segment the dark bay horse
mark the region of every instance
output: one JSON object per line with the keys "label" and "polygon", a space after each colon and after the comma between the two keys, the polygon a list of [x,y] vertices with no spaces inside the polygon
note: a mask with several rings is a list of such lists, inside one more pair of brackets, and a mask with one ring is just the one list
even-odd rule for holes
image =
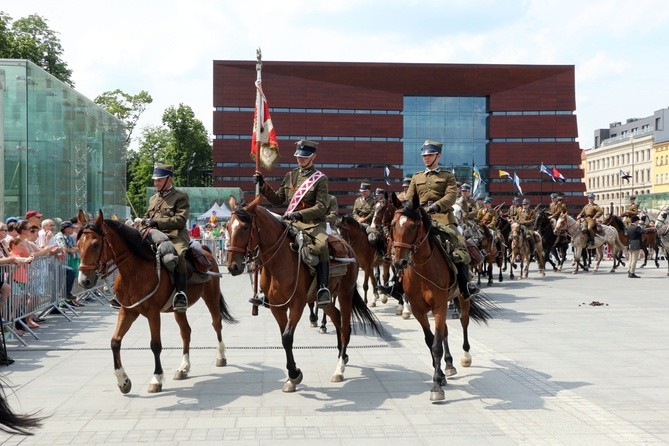
{"label": "dark bay horse", "polygon": [[[395,266],[401,275],[404,291],[410,302],[412,313],[423,329],[425,342],[431,352],[434,371],[432,379],[433,383],[430,396],[430,401],[440,401],[446,398],[442,387],[446,384],[446,376],[441,367],[441,360],[445,357],[446,371],[450,376],[456,373],[448,345],[446,320],[449,301],[457,295],[460,306],[460,318],[463,330],[463,346],[464,354],[460,362],[465,368],[471,364],[470,347],[468,340],[468,327],[470,315],[476,322],[486,322],[491,316],[480,304],[481,294],[477,294],[466,300],[461,297],[457,288],[454,268],[438,247],[431,220],[425,211],[419,206],[417,194],[415,193],[413,203],[407,203],[402,209],[400,202],[394,203],[398,209],[394,215],[391,227],[392,239],[392,250]],[[428,314],[431,310],[434,318],[434,334],[431,329]]]}
{"label": "dark bay horse", "polygon": [[[315,299],[316,285],[308,267],[299,258],[299,253],[290,248],[295,239],[290,233],[290,226],[259,205],[261,197],[257,198],[247,206],[235,209],[227,224],[228,243],[227,268],[232,275],[242,274],[246,260],[258,261],[261,266],[259,285],[267,298],[269,307],[280,328],[283,346],[287,361],[288,378],[283,387],[283,392],[294,392],[303,378],[302,372],[296,365],[293,352],[294,332],[308,302]],[[357,289],[358,261],[343,263],[330,261],[329,288],[334,299],[338,301],[339,309],[333,303],[324,309],[335,327],[337,336],[338,360],[331,382],[343,382],[345,367],[348,361],[347,348],[350,340],[353,318],[359,328],[381,334],[381,325],[365,304]],[[342,240],[348,251],[349,257],[353,258],[353,250]]]}
{"label": "dark bay horse", "polygon": [[[115,297],[121,305],[118,315],[116,328],[111,340],[111,348],[113,353],[114,371],[120,391],[125,394],[131,390],[131,382],[122,365],[120,351],[123,338],[140,314],[147,318],[151,334],[150,347],[154,356],[154,372],[148,389],[150,393],[161,392],[164,380],[164,374],[160,359],[162,347],[160,331],[161,327],[161,312],[172,312],[171,300],[174,290],[167,268],[158,262],[150,244],[137,230],[119,221],[104,218],[101,211],[94,221],[86,221],[83,212],[79,211],[79,221],[82,226],[78,234],[77,243],[81,259],[78,282],[84,289],[90,289],[95,285],[99,275],[107,275],[113,263],[118,271],[114,284]],[[231,323],[237,322],[230,314],[220,289],[218,266],[213,256],[208,251],[203,252],[211,264],[210,270],[213,275],[203,276],[194,284],[191,276],[186,293],[190,305],[202,297],[211,315],[213,328],[218,340],[216,366],[226,366],[225,347],[222,338],[222,320]],[[175,312],[174,316],[179,327],[183,346],[181,363],[174,376],[175,381],[185,379],[190,371],[189,348],[191,337],[191,329],[185,313]]]}
{"label": "dark bay horse", "polygon": [[[543,252],[544,258],[546,262],[550,263],[554,271],[561,271],[564,263],[566,261],[569,239],[565,236],[555,234],[551,220],[545,210],[541,210],[537,214],[534,225],[534,229],[541,235]],[[557,263],[553,263],[552,256],[554,256]]]}
{"label": "dark bay horse", "polygon": [[496,240],[493,231],[485,225],[479,224],[479,229],[482,234],[481,244],[480,249],[485,252],[484,260],[477,270],[477,282],[480,286],[482,274],[487,277],[487,284],[490,286],[493,282],[493,274],[494,264],[499,268],[498,279],[499,283],[503,281],[503,265],[505,262],[506,242],[503,240]]}
{"label": "dark bay horse", "polygon": [[[377,288],[378,283],[377,278],[374,273],[374,267],[379,265],[384,261],[377,255],[377,249],[369,242],[367,233],[361,224],[350,215],[346,215],[338,219],[336,225],[340,235],[351,246],[360,267],[364,271],[363,290],[364,302],[369,304],[372,308],[376,306],[376,302],[379,298],[379,294]],[[370,280],[372,288],[372,301],[368,301],[367,297]],[[381,301],[385,303],[387,299]]]}
{"label": "dark bay horse", "polygon": [[[642,234],[641,248],[644,253],[644,261],[640,268],[642,268],[646,266],[649,255],[649,246],[655,252],[654,261],[657,268],[659,268],[659,261],[658,256],[659,248],[657,245],[657,234],[655,230]],[[604,220],[603,224],[611,226],[617,230],[621,243],[626,246],[628,245],[628,238],[625,231],[626,227],[622,219],[618,215],[611,214]]]}

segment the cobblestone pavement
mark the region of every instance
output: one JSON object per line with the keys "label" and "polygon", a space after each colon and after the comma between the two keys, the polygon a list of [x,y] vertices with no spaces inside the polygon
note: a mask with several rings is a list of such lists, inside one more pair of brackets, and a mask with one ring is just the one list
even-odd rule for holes
{"label": "cobblestone pavement", "polygon": [[334,333],[320,334],[310,327],[305,313],[295,337],[295,358],[305,377],[295,394],[280,391],[287,372],[278,327],[267,309],[252,318],[247,300],[251,293],[248,276],[223,276],[222,290],[239,324],[224,326],[228,367],[215,367],[215,340],[206,308],[201,301],[187,311],[193,330],[190,377],[183,381],[172,381],[172,372],[179,365],[181,354],[177,327],[171,316],[163,316],[163,361],[167,378],[162,394],[146,392],[153,368],[146,320],[139,319],[123,341],[123,363],[134,384],[130,394],[122,395],[115,386],[109,342],[115,323],[115,310],[95,303],[88,304],[72,322],[51,314],[39,330],[40,340],[28,339],[28,348],[9,340],[9,353],[17,362],[1,369],[10,405],[20,412],[37,411],[48,417],[33,437],[0,435],[0,444],[219,444],[223,441],[248,445],[311,444],[318,440],[318,446],[357,444],[373,445],[490,444],[628,445],[669,443],[669,347],[667,343],[669,320],[666,267],[637,270],[642,279],[629,279],[624,269],[609,275],[610,262],[598,273],[571,274],[571,269],[540,278],[533,267],[529,279],[495,283],[485,290],[499,308],[488,326],[470,325],[473,363],[468,369],[459,366],[462,338],[459,320],[449,319],[450,341],[459,374],[447,380],[445,403],[430,404],[431,360],[417,321],[396,316],[394,299],[373,309],[386,330],[389,340],[357,334],[352,339],[344,383],[329,382],[337,362]]}

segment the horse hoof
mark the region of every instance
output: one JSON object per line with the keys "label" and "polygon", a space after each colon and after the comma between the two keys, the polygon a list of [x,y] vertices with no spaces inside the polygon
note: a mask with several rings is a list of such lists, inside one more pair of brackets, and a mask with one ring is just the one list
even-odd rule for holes
{"label": "horse hoof", "polygon": [[316,321],[311,321],[310,323],[311,327],[315,328],[319,326],[318,325]]}
{"label": "horse hoof", "polygon": [[187,378],[188,376],[188,372],[184,370],[177,370],[174,375],[173,379],[176,380],[183,380]]}
{"label": "horse hoof", "polygon": [[385,294],[381,296],[380,299],[383,304],[387,303],[388,299],[388,298]]}
{"label": "horse hoof", "polygon": [[443,390],[438,390],[440,391],[431,391],[430,396],[430,401],[434,402],[441,401],[445,400],[445,394]]}
{"label": "horse hoof", "polygon": [[227,366],[227,359],[225,358],[217,358],[216,361],[216,367],[223,367]]}
{"label": "horse hoof", "polygon": [[470,356],[462,356],[460,362],[462,366],[466,368],[471,366],[472,362],[472,360]]}
{"label": "horse hoof", "polygon": [[292,393],[296,391],[296,385],[291,382],[291,380],[287,380],[284,384],[282,388],[282,392],[287,393]]}
{"label": "horse hoof", "polygon": [[445,368],[444,372],[447,378],[448,377],[454,376],[457,374],[457,370],[456,368],[451,366],[452,367],[449,367]]}
{"label": "horse hoof", "polygon": [[396,316],[404,315],[403,314],[403,309],[402,307],[398,307],[395,312]]}
{"label": "horse hoof", "polygon": [[369,304],[369,307],[376,307],[376,303],[377,302],[373,301]]}
{"label": "horse hoof", "polygon": [[322,334],[326,334],[327,332],[327,328],[325,327],[320,327],[318,331]]}
{"label": "horse hoof", "polygon": [[123,395],[129,393],[132,387],[132,385],[131,380],[127,379],[122,386],[119,386],[119,389]]}
{"label": "horse hoof", "polygon": [[339,383],[344,381],[344,378],[343,374],[340,374],[336,373],[332,376],[331,381],[331,382],[335,383]]}
{"label": "horse hoof", "polygon": [[148,393],[158,393],[162,391],[162,384],[150,384],[148,388]]}

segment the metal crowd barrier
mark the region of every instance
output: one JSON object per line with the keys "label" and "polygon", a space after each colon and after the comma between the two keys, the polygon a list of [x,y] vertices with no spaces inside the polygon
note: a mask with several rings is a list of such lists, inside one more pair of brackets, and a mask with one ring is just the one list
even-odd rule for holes
{"label": "metal crowd barrier", "polygon": [[10,295],[0,301],[0,315],[2,319],[2,328],[7,334],[11,335],[25,346],[28,344],[15,331],[17,325],[36,339],[40,338],[26,323],[25,318],[30,315],[44,315],[54,311],[63,315],[66,319],[71,320],[62,309],[69,309],[76,315],[74,309],[65,302],[66,284],[66,263],[50,256],[35,258],[30,264],[0,266],[0,273],[4,279],[4,283],[8,284],[11,290]]}
{"label": "metal crowd barrier", "polygon": [[219,265],[223,265],[225,262],[226,253],[227,249],[226,239],[222,237],[218,237],[214,238],[207,238],[191,239],[192,241],[197,242],[201,245],[206,247],[210,249],[216,260]]}

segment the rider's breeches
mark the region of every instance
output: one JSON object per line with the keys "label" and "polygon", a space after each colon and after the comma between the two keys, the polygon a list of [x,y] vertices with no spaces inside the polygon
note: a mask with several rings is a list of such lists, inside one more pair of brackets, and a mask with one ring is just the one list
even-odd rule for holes
{"label": "rider's breeches", "polygon": [[586,221],[588,230],[594,230],[596,223],[595,219],[591,217],[586,217]]}

